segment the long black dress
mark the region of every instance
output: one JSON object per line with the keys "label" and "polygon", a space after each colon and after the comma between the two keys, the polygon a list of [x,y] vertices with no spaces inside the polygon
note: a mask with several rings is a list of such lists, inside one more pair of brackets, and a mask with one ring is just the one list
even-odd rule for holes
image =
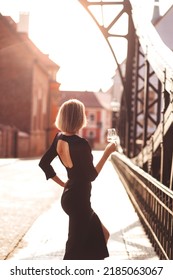
{"label": "long black dress", "polygon": [[68,136],[61,134],[57,134],[54,139],[52,144],[47,152],[43,156],[40,161],[39,165],[45,173],[47,179],[54,177],[56,174],[50,162],[58,155],[56,149],[58,140],[60,139],[68,142],[71,159],[74,167],[70,168],[65,167],[67,171],[68,180],[65,186],[61,201],[62,208],[69,216],[69,230],[65,253],[64,260],[99,260],[108,257],[108,252],[100,220],[91,207],[90,201],[91,189],[91,183],[98,175],[93,163],[93,158],[89,144],[85,139],[76,135]]}

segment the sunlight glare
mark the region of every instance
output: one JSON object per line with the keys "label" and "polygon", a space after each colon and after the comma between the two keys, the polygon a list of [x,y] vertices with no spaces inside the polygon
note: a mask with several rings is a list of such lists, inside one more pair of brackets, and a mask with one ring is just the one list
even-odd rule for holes
{"label": "sunlight glare", "polygon": [[[109,87],[112,82],[110,77],[114,74],[115,68],[115,64],[110,50],[103,36],[89,15],[77,1],[68,1],[68,6],[66,0],[56,9],[50,8],[44,2],[44,4],[38,18],[37,10],[34,10],[30,19],[30,36],[45,54],[49,49],[50,57],[61,66],[56,79],[61,83],[66,85],[65,88],[70,87],[74,88],[75,83],[77,87],[86,87],[86,83],[90,84],[89,88],[97,88],[104,87],[105,80],[109,80]],[[107,52],[106,57],[102,54]],[[63,89],[63,84],[60,88]]]}
{"label": "sunlight glare", "polygon": [[[62,84],[60,88],[65,89],[77,90],[75,89],[86,90],[98,89],[111,86],[112,82],[112,76],[114,76],[116,69],[116,64],[108,45],[103,36],[91,17],[79,2],[78,0],[28,0],[0,0],[1,13],[12,17],[17,23],[19,20],[19,12],[29,13],[30,17],[29,22],[29,37],[43,53],[49,54],[51,59],[61,67],[57,76],[57,80]],[[91,7],[99,22],[103,24],[106,28],[123,7],[114,5],[108,6],[102,8],[99,4],[100,0],[93,0],[98,3],[98,7]],[[108,31],[112,34],[127,34],[127,20],[122,18]],[[125,53],[126,43],[118,41],[118,38],[111,38],[117,56],[120,62],[123,60],[123,53]],[[130,0],[142,5],[145,16],[150,15],[151,19],[154,0],[147,0],[143,1],[135,0]],[[161,15],[173,4],[173,0],[160,0]],[[104,0],[104,2],[120,2],[113,0]],[[87,1],[92,4],[93,1]]]}

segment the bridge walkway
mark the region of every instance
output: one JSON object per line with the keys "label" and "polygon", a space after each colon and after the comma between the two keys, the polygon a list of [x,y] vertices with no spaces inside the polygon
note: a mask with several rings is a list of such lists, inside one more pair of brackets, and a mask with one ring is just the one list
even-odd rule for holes
{"label": "bridge walkway", "polygon": [[[109,229],[110,237],[108,244],[108,249],[110,255],[108,259],[123,260],[159,260],[147,236],[135,210],[110,160],[108,160],[102,170],[97,179],[93,183],[91,203],[93,208],[99,216],[104,225]],[[67,238],[68,226],[68,216],[61,210],[60,199],[55,203],[51,207],[41,215],[37,219],[25,235],[15,250],[9,255],[8,259],[13,260],[43,260],[47,259],[54,260],[62,260],[64,252],[65,244]],[[97,161],[100,156],[101,151],[94,151],[94,161]]]}

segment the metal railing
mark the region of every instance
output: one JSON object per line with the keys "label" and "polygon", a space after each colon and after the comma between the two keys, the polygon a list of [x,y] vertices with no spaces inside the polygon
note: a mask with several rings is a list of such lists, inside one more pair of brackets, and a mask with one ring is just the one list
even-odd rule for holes
{"label": "metal railing", "polygon": [[154,248],[160,259],[164,259],[171,260],[173,259],[173,192],[168,188],[155,179],[139,167],[138,167],[129,159],[124,155],[118,153],[112,154],[112,161],[114,166],[117,171],[124,186],[138,214],[152,244]]}

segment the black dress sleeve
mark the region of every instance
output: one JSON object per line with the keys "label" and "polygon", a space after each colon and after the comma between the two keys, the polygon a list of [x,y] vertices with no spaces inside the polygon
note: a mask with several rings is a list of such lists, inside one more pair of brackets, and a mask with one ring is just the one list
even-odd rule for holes
{"label": "black dress sleeve", "polygon": [[51,164],[51,163],[53,160],[57,155],[56,147],[57,141],[57,137],[56,135],[53,141],[51,146],[50,147],[42,157],[39,163],[39,167],[43,170],[46,176],[47,181],[50,178],[54,177],[56,174],[56,173],[53,168]]}

